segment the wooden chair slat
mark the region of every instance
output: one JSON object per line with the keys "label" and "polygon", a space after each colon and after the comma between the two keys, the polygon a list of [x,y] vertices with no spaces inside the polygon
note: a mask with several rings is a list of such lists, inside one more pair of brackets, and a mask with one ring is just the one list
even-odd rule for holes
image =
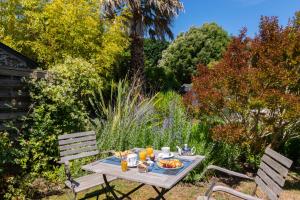
{"label": "wooden chair slat", "polygon": [[58,136],[59,141],[60,140],[72,138],[87,136],[91,135],[95,135],[95,132],[93,131],[88,131],[86,132],[81,132],[69,134],[66,134]]}
{"label": "wooden chair slat", "polygon": [[[292,161],[289,159],[269,148],[267,148],[261,160],[260,166],[256,176],[254,180],[256,183],[268,197],[272,200],[278,200],[281,192],[282,192],[286,177],[288,173],[288,169],[292,166]],[[254,196],[241,196],[240,192],[236,191],[231,191],[223,189],[217,185],[214,189],[208,190],[205,194],[205,199],[208,199],[213,191],[221,191],[226,192],[238,197],[249,200],[254,199],[259,200]],[[209,166],[208,169],[217,169],[221,167],[214,166]],[[236,176],[236,173],[228,173],[228,174]],[[223,172],[229,170],[222,170]],[[219,188],[220,190],[215,189]],[[239,194],[240,196],[236,196]],[[238,176],[241,177],[243,176]]]}
{"label": "wooden chair slat", "polygon": [[277,185],[267,174],[266,175],[260,168],[257,173],[257,174],[266,184],[278,197],[279,195],[282,191],[282,188]]}
{"label": "wooden chair slat", "polygon": [[[67,180],[65,183],[73,192],[75,195],[79,192],[93,187],[98,186],[104,183],[103,177],[96,173],[74,179],[72,177],[70,169],[69,161],[73,160],[97,155],[100,153],[97,147],[96,135],[94,131],[88,131],[86,132],[75,133],[62,135],[58,137],[59,148],[61,157],[61,160],[58,162],[65,165],[65,171],[67,176]],[[113,177],[108,177],[108,181],[111,181],[117,178]],[[75,181],[75,186],[73,185]]]}
{"label": "wooden chair slat", "polygon": [[264,191],[271,200],[278,200],[278,198],[276,194],[270,189],[268,187],[261,179],[260,177],[256,176],[255,179],[255,181],[260,188]]}
{"label": "wooden chair slat", "polygon": [[81,142],[85,141],[96,140],[96,135],[91,135],[93,136],[89,136],[77,138],[72,139],[74,138],[63,140],[59,140],[59,145],[63,145],[75,143]]}
{"label": "wooden chair slat", "polygon": [[98,150],[94,150],[96,151],[85,152],[78,154],[69,156],[61,157],[61,161],[68,161],[72,160],[86,157],[95,155],[99,154],[99,151]]}
{"label": "wooden chair slat", "polygon": [[280,154],[269,148],[267,148],[265,152],[265,153],[271,157],[275,160],[279,162],[283,165],[288,168],[290,168],[293,162],[293,161]]}
{"label": "wooden chair slat", "polygon": [[59,146],[60,151],[62,151],[72,149],[83,147],[96,145],[96,140],[91,140],[93,141],[89,141],[77,143],[68,145]]}
{"label": "wooden chair slat", "polygon": [[94,144],[94,146],[92,146],[81,148],[71,150],[63,151],[60,152],[60,156],[64,156],[78,154],[78,153],[87,152],[95,150],[97,150],[97,148]]}
{"label": "wooden chair slat", "polygon": [[267,165],[265,163],[261,162],[260,165],[260,169],[262,169],[268,176],[272,177],[272,178],[276,183],[282,187],[284,186],[285,181],[286,180],[271,168]]}
{"label": "wooden chair slat", "polygon": [[286,168],[282,165],[276,161],[272,159],[272,158],[265,154],[264,156],[263,154],[262,161],[265,162],[267,164],[281,175],[284,177],[286,177],[288,173],[288,169]]}

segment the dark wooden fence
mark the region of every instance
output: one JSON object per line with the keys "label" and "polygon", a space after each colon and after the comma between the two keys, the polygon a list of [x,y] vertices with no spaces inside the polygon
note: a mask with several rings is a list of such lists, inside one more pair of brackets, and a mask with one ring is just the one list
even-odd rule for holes
{"label": "dark wooden fence", "polygon": [[45,71],[29,69],[19,68],[1,67],[0,70],[0,130],[6,129],[5,123],[12,121],[18,125],[18,119],[22,116],[28,114],[31,105],[29,93],[26,89],[24,79],[26,77],[44,78],[48,75]]}

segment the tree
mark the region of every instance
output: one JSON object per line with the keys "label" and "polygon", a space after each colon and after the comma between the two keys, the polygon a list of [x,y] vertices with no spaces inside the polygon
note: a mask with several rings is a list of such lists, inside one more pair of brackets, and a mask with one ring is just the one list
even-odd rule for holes
{"label": "tree", "polygon": [[178,0],[162,0],[158,1],[148,0],[104,0],[104,8],[107,16],[113,16],[119,13],[121,9],[126,10],[132,15],[129,18],[129,29],[131,41],[131,75],[138,72],[142,77],[144,74],[144,47],[143,38],[146,33],[152,38],[164,39],[166,35],[173,39],[173,35],[170,26],[174,17],[183,9],[182,3]]}
{"label": "tree", "polygon": [[172,83],[172,77],[168,77],[163,68],[158,67],[158,63],[162,56],[162,52],[168,47],[169,43],[170,42],[152,39],[145,39],[144,42],[145,65],[145,74],[147,82],[146,84],[148,89],[151,91],[155,91],[163,89],[167,89]]}
{"label": "tree", "polygon": [[300,11],[297,11],[295,14],[295,16],[293,20],[293,23],[294,27],[299,29],[300,27]]}
{"label": "tree", "polygon": [[210,69],[200,64],[198,70],[198,75],[193,78],[193,93],[188,95],[186,99],[190,108],[199,112],[200,116],[211,115],[222,119],[222,123],[215,126],[212,130],[214,140],[239,144],[243,147],[250,147],[253,152],[257,152],[270,143],[273,149],[280,149],[289,139],[300,136],[300,56],[300,31],[294,28],[290,25],[284,28],[279,26],[277,17],[261,17],[260,30],[258,35],[253,39],[246,37],[246,30],[243,30],[238,37],[234,37],[232,41],[220,62]]}
{"label": "tree", "polygon": [[219,26],[215,23],[211,23],[209,24],[205,24],[198,28],[193,26],[188,32],[180,34],[169,46],[163,53],[159,66],[175,74],[176,79],[179,84],[190,83],[191,81],[191,77],[196,71],[196,65],[200,63],[207,65],[214,62],[219,60],[225,50],[228,43],[229,43],[230,39],[226,31],[225,31]]}
{"label": "tree", "polygon": [[168,41],[164,41],[152,39],[146,38],[148,39],[144,39],[144,46],[145,64],[145,69],[149,69],[152,68],[157,67],[158,63],[158,62],[161,58],[163,50],[164,50],[168,47],[169,43]]}
{"label": "tree", "polygon": [[[76,58],[80,57],[91,62],[97,67],[103,69],[109,68],[111,64],[115,61],[119,54],[129,45],[129,41],[124,29],[125,29],[124,22],[125,18],[122,16],[109,20],[99,19],[101,3],[96,0],[58,0],[52,1],[30,0],[25,0],[19,1],[15,0],[15,5],[9,7],[12,11],[4,13],[2,18],[5,19],[15,19],[11,28],[8,28],[5,20],[0,25],[3,30],[4,34],[0,40],[10,46],[14,46],[24,54],[39,62],[43,68],[47,68],[52,65],[63,62],[66,56],[70,56]],[[17,14],[20,17],[16,18]]]}

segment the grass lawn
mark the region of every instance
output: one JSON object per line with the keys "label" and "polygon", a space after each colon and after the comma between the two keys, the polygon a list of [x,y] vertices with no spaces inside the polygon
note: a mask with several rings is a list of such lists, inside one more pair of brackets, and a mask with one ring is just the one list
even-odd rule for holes
{"label": "grass lawn", "polygon": [[[208,183],[197,183],[193,184],[185,183],[180,183],[165,195],[166,199],[171,200],[175,200],[196,199],[200,195],[204,194],[208,187]],[[284,192],[281,195],[281,200],[300,200],[300,174],[294,173],[290,173]],[[224,185],[230,185],[236,189],[243,192],[250,194],[255,185],[253,182],[240,181],[232,179],[227,179],[223,178],[220,182],[225,182]],[[85,192],[79,193],[78,199],[96,200],[98,194],[100,200],[105,199],[112,199],[110,193],[108,197],[102,190],[101,192],[101,187],[97,187]],[[146,200],[153,199],[157,194],[151,186],[144,186],[139,190],[131,195],[131,199],[136,200]],[[112,182],[112,183],[117,191],[126,193],[138,185],[138,183],[131,182],[123,180],[116,180]],[[66,200],[74,198],[71,191],[66,189],[64,193],[60,195],[56,195],[50,196],[43,199],[56,200]],[[220,200],[239,199],[222,193],[217,193],[214,197],[215,199]],[[263,198],[263,194],[258,190],[258,196]]]}

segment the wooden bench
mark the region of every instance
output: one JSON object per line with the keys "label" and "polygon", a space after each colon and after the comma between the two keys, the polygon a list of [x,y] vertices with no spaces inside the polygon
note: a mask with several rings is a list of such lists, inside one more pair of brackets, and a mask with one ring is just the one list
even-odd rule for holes
{"label": "wooden bench", "polygon": [[253,192],[253,196],[249,195],[243,193],[227,187],[216,185],[216,181],[213,181],[207,192],[202,196],[198,197],[198,200],[205,200],[212,199],[210,197],[213,192],[224,192],[243,199],[248,200],[259,200],[261,199],[255,196],[256,192],[257,186],[260,187],[263,192],[267,195],[270,200],[278,200],[283,187],[290,168],[292,164],[292,161],[268,147],[266,149],[261,161],[258,171],[255,178],[250,177],[246,175],[236,172],[231,171],[217,166],[211,165],[207,167],[207,169],[216,170],[223,172],[236,177],[243,178],[250,180],[254,180],[256,184],[255,188]]}
{"label": "wooden bench", "polygon": [[[64,164],[67,179],[65,182],[66,186],[72,190],[74,194],[74,198],[76,199],[77,193],[90,188],[101,185],[105,182],[104,181],[102,175],[97,173],[93,173],[88,175],[73,179],[70,170],[70,166],[69,161],[76,159],[84,158],[100,154],[100,153],[97,147],[96,140],[96,135],[94,131],[90,131],[86,132],[82,132],[62,135],[58,137],[60,154],[61,158],[59,163]],[[111,181],[116,179],[115,177],[109,176],[107,181]],[[110,153],[108,152],[100,152],[103,153]]]}

